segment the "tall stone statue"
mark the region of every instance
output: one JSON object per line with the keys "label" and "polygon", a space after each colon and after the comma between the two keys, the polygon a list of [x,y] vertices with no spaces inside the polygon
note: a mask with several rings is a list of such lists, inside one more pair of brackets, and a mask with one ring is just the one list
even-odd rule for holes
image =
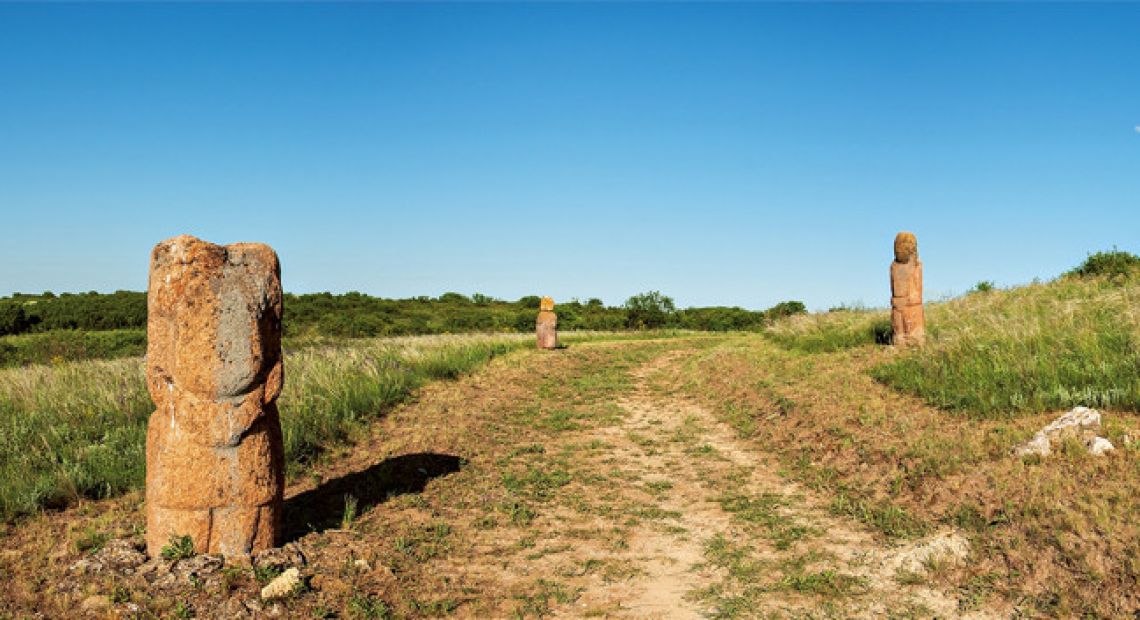
{"label": "tall stone statue", "polygon": [[917,242],[913,233],[901,232],[896,237],[894,243],[894,252],[895,258],[890,267],[891,287],[891,321],[893,333],[893,344],[903,346],[924,344],[925,338],[925,323],[922,296],[923,283],[922,264],[918,257]]}
{"label": "tall stone statue", "polygon": [[552,297],[542,297],[540,304],[540,311],[538,315],[536,323],[537,345],[539,349],[543,349],[552,350],[557,348],[557,315],[553,312],[554,304]]}
{"label": "tall stone statue", "polygon": [[148,423],[146,481],[147,549],[155,557],[172,536],[191,536],[195,551],[240,556],[275,546],[279,531],[284,486],[282,433],[275,402],[283,386],[281,338],[282,297],[279,262],[275,252],[265,244],[241,243],[221,247],[184,234],[157,244],[152,253],[148,289],[148,343],[146,365],[148,389],[156,408]]}

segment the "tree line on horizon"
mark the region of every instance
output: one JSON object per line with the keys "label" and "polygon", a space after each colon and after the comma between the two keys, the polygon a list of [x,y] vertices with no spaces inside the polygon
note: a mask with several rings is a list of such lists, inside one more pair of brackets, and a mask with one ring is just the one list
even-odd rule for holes
{"label": "tree line on horizon", "polygon": [[[437,297],[424,296],[405,299],[387,299],[356,292],[340,293],[285,294],[284,330],[287,337],[323,336],[330,337],[369,337],[474,332],[532,332],[540,300],[539,296],[525,296],[515,301],[505,301],[478,293],[469,296],[449,291]],[[630,330],[667,328],[717,331],[759,329],[776,318],[806,312],[803,302],[788,300],[762,311],[720,306],[677,309],[673,299],[655,290],[632,296],[621,306],[606,306],[600,299],[572,300],[556,305],[560,330]],[[16,294],[0,299],[0,336],[68,330],[99,331],[141,329],[147,325],[146,292],[118,291],[111,292]]]}

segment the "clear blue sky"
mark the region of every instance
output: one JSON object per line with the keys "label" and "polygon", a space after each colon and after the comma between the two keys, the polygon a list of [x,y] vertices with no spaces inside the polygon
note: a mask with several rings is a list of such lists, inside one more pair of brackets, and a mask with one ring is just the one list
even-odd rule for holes
{"label": "clear blue sky", "polygon": [[144,290],[149,249],[160,239],[186,232],[217,242],[264,241],[278,249],[287,291],[354,290],[389,297],[475,291],[510,299],[533,293],[621,302],[631,294],[658,288],[684,306],[723,304],[762,309],[784,299],[800,299],[817,309],[844,302],[885,305],[893,235],[904,228],[918,234],[929,298],[964,291],[983,278],[1005,285],[1052,277],[1099,248],[1140,249],[1140,5],[465,4],[1,5],[0,22],[0,292]]}

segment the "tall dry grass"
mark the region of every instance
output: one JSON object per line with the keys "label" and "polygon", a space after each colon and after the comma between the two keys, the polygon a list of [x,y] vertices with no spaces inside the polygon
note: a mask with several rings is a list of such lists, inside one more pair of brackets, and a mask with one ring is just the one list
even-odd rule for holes
{"label": "tall dry grass", "polygon": [[[153,407],[145,388],[143,362],[137,357],[108,361],[85,361],[0,370],[0,517],[7,519],[48,507],[63,507],[79,499],[109,497],[142,485],[144,478],[145,425]],[[501,354],[533,344],[533,335],[470,335],[466,336],[432,336],[328,342],[286,355],[286,385],[279,401],[288,464],[295,470],[316,458],[323,449],[349,438],[353,431],[411,395],[416,388],[431,380],[457,377]]]}

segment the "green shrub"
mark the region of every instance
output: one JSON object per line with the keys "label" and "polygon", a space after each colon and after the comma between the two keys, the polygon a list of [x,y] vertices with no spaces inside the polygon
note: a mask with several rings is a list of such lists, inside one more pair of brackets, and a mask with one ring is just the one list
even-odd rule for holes
{"label": "green shrub", "polygon": [[31,326],[23,309],[22,304],[11,301],[0,301],[0,336],[6,335],[23,333]]}
{"label": "green shrub", "polygon": [[630,297],[624,304],[627,313],[626,326],[631,329],[651,329],[664,327],[676,310],[673,299],[655,290]]}
{"label": "green shrub", "polygon": [[806,313],[806,305],[799,301],[785,301],[779,303],[766,311],[767,317],[771,320],[775,320],[799,314]]}
{"label": "green shrub", "polygon": [[160,552],[162,558],[168,560],[177,560],[190,558],[194,556],[194,544],[191,536],[187,535],[180,536],[172,535],[167,544],[163,546]]}
{"label": "green shrub", "polygon": [[992,281],[984,280],[979,282],[968,292],[975,293],[986,293],[991,291],[995,289],[995,283]]}
{"label": "green shrub", "polygon": [[1140,257],[1130,253],[1114,249],[1110,251],[1102,251],[1091,254],[1078,266],[1065,275],[1083,277],[1103,276],[1110,277],[1126,277],[1134,272],[1140,264]]}

